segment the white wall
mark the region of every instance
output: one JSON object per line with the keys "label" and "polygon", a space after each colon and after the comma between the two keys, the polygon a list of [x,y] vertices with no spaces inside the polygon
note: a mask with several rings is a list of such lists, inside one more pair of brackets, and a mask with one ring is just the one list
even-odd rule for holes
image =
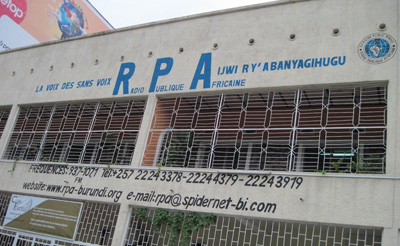
{"label": "white wall", "polygon": [[[239,180],[233,185],[203,184],[190,184],[185,182],[147,181],[133,179],[140,173],[136,168],[130,179],[105,178],[100,176],[106,171],[100,167],[95,178],[83,177],[81,183],[76,182],[76,177],[68,174],[60,175],[34,173],[30,162],[18,162],[14,173],[8,173],[13,161],[2,161],[0,185],[1,189],[7,191],[59,197],[63,199],[83,199],[108,202],[113,202],[113,198],[103,198],[80,195],[76,192],[72,194],[58,195],[43,191],[28,190],[21,188],[24,182],[41,182],[64,185],[114,189],[123,192],[117,202],[121,203],[119,227],[116,235],[122,235],[126,212],[129,205],[153,207],[176,208],[170,204],[127,200],[129,192],[144,192],[186,197],[204,196],[208,198],[232,199],[232,203],[241,201],[274,203],[277,207],[275,213],[263,213],[231,207],[226,208],[176,207],[181,210],[206,211],[221,214],[299,221],[378,227],[384,228],[384,245],[394,245],[397,241],[397,234],[400,227],[398,190],[400,170],[396,167],[399,156],[397,141],[400,137],[398,129],[398,83],[399,59],[397,53],[389,60],[380,64],[370,64],[362,60],[358,53],[358,46],[365,37],[375,33],[391,35],[398,43],[399,39],[398,0],[316,0],[273,4],[234,11],[215,13],[122,29],[75,39],[38,45],[29,48],[0,53],[0,105],[13,105],[14,111],[0,143],[0,147],[4,148],[18,105],[138,97],[148,97],[148,103],[132,165],[139,169],[157,96],[187,93],[215,93],[227,91],[250,91],[265,88],[335,86],[342,84],[388,82],[388,118],[386,175],[360,175],[304,173],[273,173],[269,175],[304,179],[298,188],[250,187],[244,186],[249,174],[239,174]],[[290,60],[302,60],[341,57],[343,65],[255,72],[251,72],[252,64],[262,64]],[[245,87],[203,88],[203,80],[199,81],[196,89],[189,89],[202,55],[211,52],[211,81],[245,79]],[[183,84],[183,89],[171,92],[149,92],[157,60],[164,58],[173,59],[172,69],[167,75],[158,77],[157,86],[177,84]],[[135,63],[135,71],[129,82],[129,88],[143,88],[143,93],[124,95],[121,88],[116,96],[113,92],[121,65],[129,62]],[[229,75],[218,75],[218,68],[238,65],[237,73]],[[90,88],[77,88],[78,81],[94,80]],[[97,86],[97,79],[110,78],[109,85]],[[49,84],[59,84],[58,89],[53,91],[45,91]],[[65,82],[75,82],[72,89],[61,89]],[[383,22],[388,27],[383,31],[377,29]],[[339,36],[331,33],[336,27],[340,30]],[[296,35],[295,41],[288,40],[291,33]],[[182,170],[184,176],[190,176],[190,170]],[[249,72],[243,73],[244,65],[249,65]],[[256,40],[252,46],[248,44],[250,39]],[[213,50],[213,43],[218,43],[219,47]]]}

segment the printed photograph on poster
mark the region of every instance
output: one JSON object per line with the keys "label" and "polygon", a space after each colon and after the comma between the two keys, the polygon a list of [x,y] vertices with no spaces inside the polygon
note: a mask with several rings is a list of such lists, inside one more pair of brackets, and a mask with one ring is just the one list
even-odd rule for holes
{"label": "printed photograph on poster", "polygon": [[82,207],[82,203],[49,199],[44,198],[20,195],[12,194],[3,225],[5,227],[30,232],[43,234],[61,238],[74,239]]}

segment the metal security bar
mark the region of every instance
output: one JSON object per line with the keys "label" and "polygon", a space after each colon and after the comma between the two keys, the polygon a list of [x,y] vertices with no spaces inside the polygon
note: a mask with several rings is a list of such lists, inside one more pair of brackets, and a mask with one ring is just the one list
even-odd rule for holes
{"label": "metal security bar", "polygon": [[0,229],[0,246],[13,246],[16,236],[17,238],[17,234],[16,232],[3,229]]}
{"label": "metal security bar", "polygon": [[9,204],[11,197],[11,193],[5,192],[0,192],[0,225],[3,225],[5,217]]}
{"label": "metal security bar", "polygon": [[[0,227],[0,246],[17,245],[60,245],[67,246],[90,245],[111,245],[113,239],[119,211],[120,205],[89,202],[84,201],[82,211],[75,239],[73,242],[67,240],[55,239],[50,239],[44,235],[43,236],[37,235],[33,236],[26,233],[19,233],[12,230],[6,229]],[[0,221],[2,226],[4,221],[9,202],[12,194],[7,192],[0,192]]]}
{"label": "metal security bar", "polygon": [[145,100],[131,100],[129,101],[120,101],[89,103],[56,105],[47,106],[23,107],[21,109],[4,157],[8,159],[20,158],[24,160],[58,162],[97,164],[110,164],[129,165],[135,148],[136,140],[145,108]]}
{"label": "metal security bar", "polygon": [[11,107],[6,107],[8,108],[0,108],[0,139],[1,137],[3,132],[9,116],[11,109]]}
{"label": "metal security bar", "polygon": [[45,235],[41,236],[36,234],[27,234],[27,233],[8,230],[2,229],[0,227],[0,246],[84,246],[99,245],[97,244],[92,244],[81,242],[65,241],[53,238],[49,238]]}
{"label": "metal security bar", "polygon": [[160,98],[157,104],[143,160],[143,166],[158,166],[225,169],[242,170],[295,171],[308,172],[321,171],[325,172],[368,173],[385,173],[387,87],[383,84],[374,86],[319,89],[301,89],[290,91],[275,91],[259,93],[225,94],[207,96]]}
{"label": "metal security bar", "polygon": [[83,207],[80,221],[78,227],[77,234],[75,240],[77,241],[84,242],[97,245],[111,245],[114,233],[116,228],[115,227],[117,222],[120,205],[85,202]]}
{"label": "metal security bar", "polygon": [[16,242],[13,244],[9,244],[15,246],[13,245],[32,246],[49,246],[53,245],[53,241],[51,240],[40,238],[39,238],[35,236],[21,234],[17,233],[15,238],[14,239]]}
{"label": "metal security bar", "polygon": [[[313,223],[300,223],[232,217],[222,216],[218,216],[216,222],[207,227],[203,227],[191,234],[190,245],[248,246],[264,246],[268,245],[273,246],[289,245],[304,246],[308,245],[357,246],[361,245],[368,246],[381,246],[382,229],[377,228],[350,227],[335,225],[324,225]],[[124,244],[128,246],[139,245],[169,245],[171,239],[169,231],[165,226],[161,228],[161,232],[155,229],[151,221],[142,219],[136,213],[136,208],[133,208],[130,219]],[[153,219],[156,214],[155,210],[147,210],[147,216]]]}

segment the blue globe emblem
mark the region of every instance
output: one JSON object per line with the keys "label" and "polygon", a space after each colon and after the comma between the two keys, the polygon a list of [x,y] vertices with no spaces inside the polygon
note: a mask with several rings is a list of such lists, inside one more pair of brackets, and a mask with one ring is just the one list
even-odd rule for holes
{"label": "blue globe emblem", "polygon": [[384,39],[378,38],[377,39],[373,39],[368,42],[365,46],[365,52],[369,57],[374,58],[380,58],[385,56],[389,53],[390,49],[390,45],[388,41]]}
{"label": "blue globe emblem", "polygon": [[370,64],[381,64],[390,60],[395,54],[397,50],[397,43],[395,39],[390,35],[386,33],[374,33],[369,35],[362,39],[358,46],[358,53],[361,59],[366,62]]}

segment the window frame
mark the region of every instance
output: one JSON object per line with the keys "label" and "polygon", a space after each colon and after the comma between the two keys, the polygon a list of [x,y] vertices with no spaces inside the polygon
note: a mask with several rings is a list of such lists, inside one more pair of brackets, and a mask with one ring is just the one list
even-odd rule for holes
{"label": "window frame", "polygon": [[[386,154],[387,90],[387,83],[380,84],[356,85],[326,88],[309,88],[287,89],[253,93],[249,92],[224,94],[168,97],[158,99],[146,147],[142,161],[142,166],[164,166],[188,168],[224,169],[243,170],[274,171],[332,172],[369,173],[385,174],[386,166],[385,160]],[[211,144],[202,149],[212,150],[201,158],[207,162],[207,166],[190,165],[195,137],[191,137],[187,142],[186,156],[181,158],[181,165],[177,164],[170,165],[160,158],[160,154],[170,145],[165,144],[165,140],[157,139],[157,135],[174,134],[185,132],[191,136],[207,131],[212,132]],[[249,153],[240,151],[246,149],[246,142],[260,142],[261,156],[261,162],[250,168],[247,162],[240,167],[240,160]],[[332,167],[336,161],[326,162],[324,156],[330,148],[349,149],[353,157],[342,167]],[[300,163],[302,142],[306,143],[310,141],[308,148],[318,149],[318,153],[314,153],[317,162],[312,165],[300,167],[306,163]],[[378,153],[383,161],[371,163],[369,169],[361,168],[367,147],[372,149],[376,147],[382,148],[382,152]],[[207,121],[207,126],[214,125],[214,127],[204,128],[198,127],[202,110],[201,105],[206,97],[211,98],[207,104],[207,110],[214,108],[214,114],[208,115],[209,120],[214,120],[213,124]],[[259,102],[249,100],[252,96],[261,98],[274,96],[264,101],[264,122],[257,118],[263,118],[257,115]],[[230,155],[234,160],[230,168],[223,159],[224,150],[234,149]],[[227,137],[226,144],[221,147],[216,143],[223,140],[221,136],[230,131],[237,135],[236,139]],[[275,163],[265,161],[272,152],[277,157],[287,154],[286,164],[283,158]],[[224,115],[225,99],[229,97],[233,99],[226,108],[232,105],[236,105],[236,112],[231,110]],[[257,132],[263,136],[255,140],[246,139],[245,135],[251,132]],[[230,116],[235,122],[231,129],[227,123]],[[287,152],[278,153],[283,147],[287,148]],[[181,106],[191,104],[191,109]],[[149,144],[157,151],[150,151]],[[200,156],[195,156],[196,164]],[[368,111],[375,112],[371,117]],[[264,124],[264,127],[254,127],[258,125]],[[222,159],[219,166],[217,158]],[[278,99],[276,108],[275,95]],[[250,111],[251,103],[255,104]],[[216,153],[219,147],[221,154]],[[379,141],[372,140],[375,136]],[[172,141],[170,136],[166,141]],[[270,148],[274,145],[279,147]]]}
{"label": "window frame", "polygon": [[[31,105],[21,106],[20,111],[9,139],[3,158],[12,160],[18,158],[29,161],[37,161],[88,164],[109,164],[130,165],[146,107],[147,98],[138,98],[138,99],[89,102],[63,103],[47,105]],[[125,151],[128,146],[129,151]]]}

